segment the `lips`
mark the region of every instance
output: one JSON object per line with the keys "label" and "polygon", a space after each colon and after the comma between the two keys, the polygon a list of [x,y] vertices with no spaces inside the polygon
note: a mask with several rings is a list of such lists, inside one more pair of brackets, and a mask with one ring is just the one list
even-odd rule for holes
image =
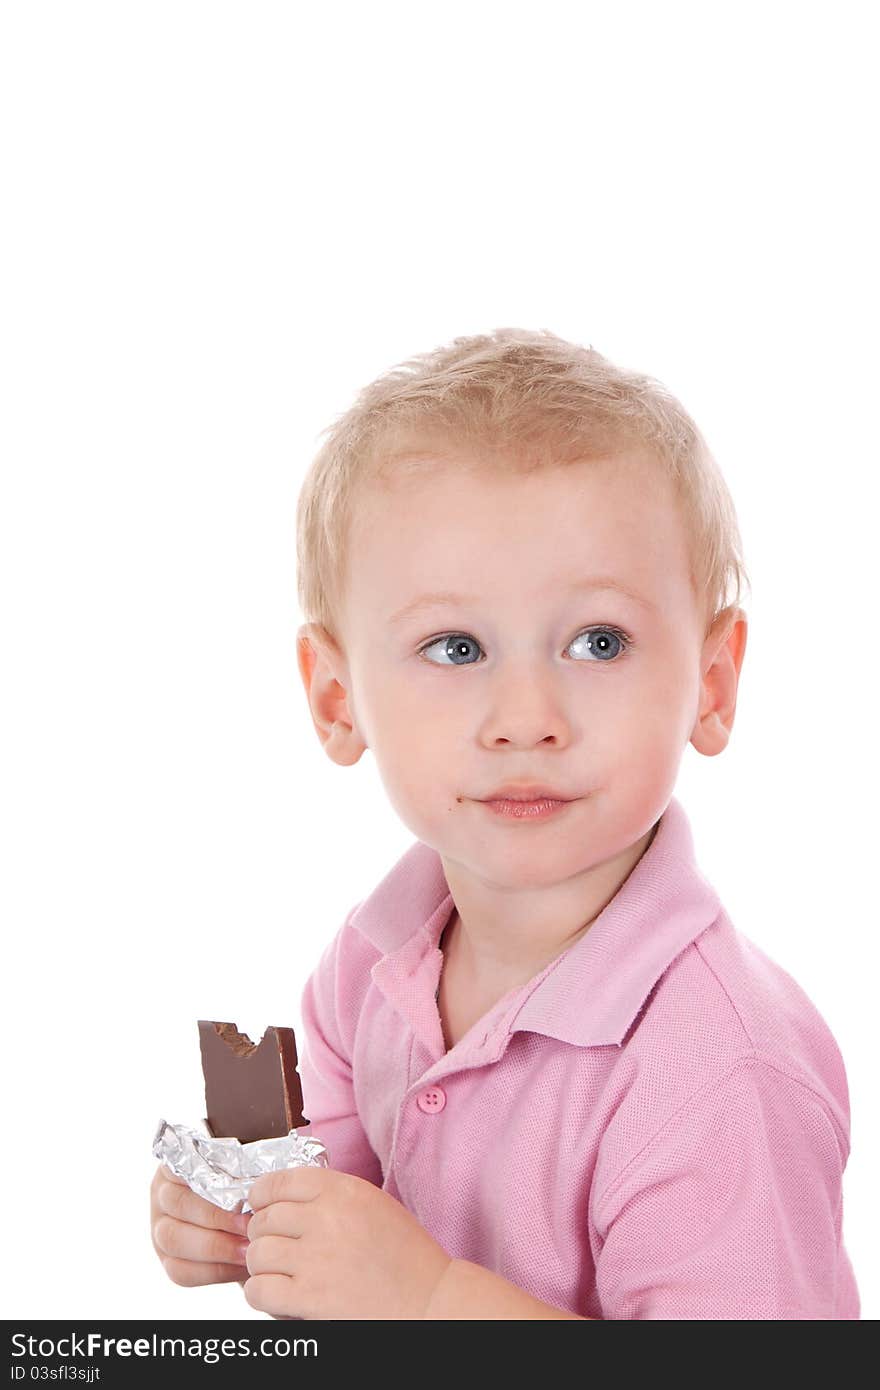
{"label": "lips", "polygon": [[508,784],[479,799],[486,801],[509,801],[534,802],[546,800],[559,801],[567,801],[576,799],[567,794],[549,787],[545,784]]}

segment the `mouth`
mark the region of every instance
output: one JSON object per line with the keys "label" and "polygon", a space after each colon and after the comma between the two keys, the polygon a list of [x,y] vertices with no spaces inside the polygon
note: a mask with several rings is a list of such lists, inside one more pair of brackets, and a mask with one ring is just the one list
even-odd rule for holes
{"label": "mouth", "polygon": [[544,784],[508,784],[503,786],[484,797],[478,799],[484,802],[511,802],[534,803],[544,801],[565,802],[578,799]]}
{"label": "mouth", "polygon": [[543,786],[519,786],[501,787],[488,797],[480,799],[478,804],[482,804],[494,815],[522,822],[547,819],[563,812],[571,804],[580,799]]}

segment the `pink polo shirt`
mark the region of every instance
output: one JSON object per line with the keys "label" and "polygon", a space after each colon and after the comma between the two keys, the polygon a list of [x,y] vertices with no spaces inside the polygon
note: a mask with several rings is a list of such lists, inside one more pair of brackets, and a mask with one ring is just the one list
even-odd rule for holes
{"label": "pink polo shirt", "polygon": [[323,953],[303,992],[300,1060],[307,1128],[327,1145],[331,1166],[368,1179],[400,1200],[451,1256],[479,1263],[555,1307],[599,1319],[857,1319],[861,1310],[854,1274],[842,1240],[842,1177],[849,1150],[849,1102],[844,1063],[828,1026],[796,982],[736,929],[695,862],[690,826],[682,805],[673,797],[645,854],[587,932],[525,985],[510,991],[447,1052],[435,999],[442,959],[437,943],[454,906],[438,853],[418,840],[347,919]]}

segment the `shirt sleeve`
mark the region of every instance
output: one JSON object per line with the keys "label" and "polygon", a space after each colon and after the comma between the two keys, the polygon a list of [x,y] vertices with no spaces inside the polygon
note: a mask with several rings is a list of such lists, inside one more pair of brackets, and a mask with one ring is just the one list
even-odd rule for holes
{"label": "shirt sleeve", "polygon": [[808,1086],[756,1056],[743,1060],[678,1111],[628,1164],[595,1205],[595,1224],[602,1245],[596,1263],[597,1294],[606,1319],[810,1320],[835,1318],[837,1280],[841,1268],[842,1178],[849,1146],[821,1099]]}
{"label": "shirt sleeve", "polygon": [[305,1114],[309,1120],[309,1125],[298,1127],[297,1134],[316,1137],[326,1146],[331,1167],[363,1178],[381,1187],[383,1176],[379,1159],[371,1147],[361,1122],[356,1104],[351,1061],[351,1039],[356,1017],[340,1018],[339,999],[351,999],[356,991],[345,967],[343,943],[349,920],[325,950],[304,988],[301,1001],[302,1038],[298,1056]]}

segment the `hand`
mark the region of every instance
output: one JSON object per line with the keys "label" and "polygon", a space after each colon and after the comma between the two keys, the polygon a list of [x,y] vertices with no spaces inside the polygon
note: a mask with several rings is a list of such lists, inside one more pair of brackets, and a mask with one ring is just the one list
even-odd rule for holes
{"label": "hand", "polygon": [[248,1247],[245,1232],[252,1215],[228,1212],[192,1192],[184,1181],[160,1163],[151,1185],[151,1231],[153,1246],[169,1277],[179,1285],[192,1286],[237,1281],[243,1285],[248,1278],[244,1255]]}
{"label": "hand", "polygon": [[400,1202],[370,1182],[338,1170],[305,1166],[261,1175],[251,1187],[248,1200],[254,1211],[247,1230],[250,1241],[246,1262],[250,1277],[243,1289],[250,1306],[279,1317],[313,1320],[348,1319],[423,1319],[432,1295],[451,1259]]}

